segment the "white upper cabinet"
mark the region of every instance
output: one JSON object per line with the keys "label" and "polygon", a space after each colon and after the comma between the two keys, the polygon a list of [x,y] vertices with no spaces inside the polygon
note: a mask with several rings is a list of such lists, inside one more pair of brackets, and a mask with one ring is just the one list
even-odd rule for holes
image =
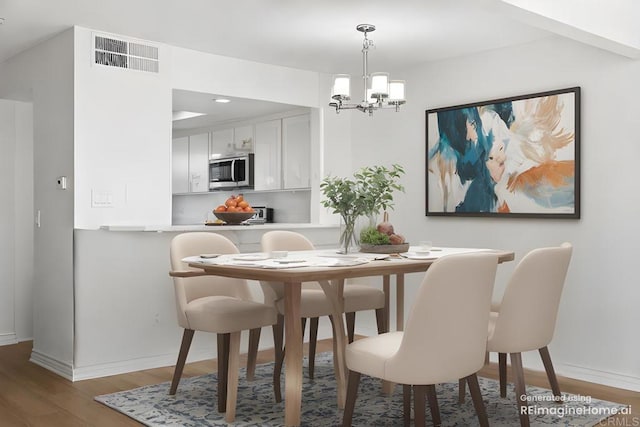
{"label": "white upper cabinet", "polygon": [[253,125],[246,125],[248,126],[237,127],[233,129],[234,133],[233,142],[234,140],[234,151],[249,152],[254,152],[254,129]]}
{"label": "white upper cabinet", "polygon": [[211,133],[211,141],[210,152],[212,156],[216,156],[223,155],[230,153],[234,151],[234,128],[227,128],[229,129],[216,130]]}
{"label": "white upper cabinet", "polygon": [[255,124],[255,135],[254,148],[255,152],[254,161],[254,174],[255,190],[272,190],[281,189],[281,120],[277,119]]}
{"label": "white upper cabinet", "polygon": [[172,194],[178,194],[192,192],[203,192],[208,191],[209,179],[208,163],[209,159],[209,134],[205,133],[186,137],[175,138],[172,142]]}
{"label": "white upper cabinet", "polygon": [[306,188],[310,187],[310,114],[304,114],[304,115],[282,118],[282,154],[283,188],[285,189]]}
{"label": "white upper cabinet", "polygon": [[190,192],[205,192],[209,190],[209,133],[201,134],[189,136],[189,174]]}
{"label": "white upper cabinet", "polygon": [[189,138],[187,137],[173,139],[172,144],[172,193],[187,193],[189,190]]}

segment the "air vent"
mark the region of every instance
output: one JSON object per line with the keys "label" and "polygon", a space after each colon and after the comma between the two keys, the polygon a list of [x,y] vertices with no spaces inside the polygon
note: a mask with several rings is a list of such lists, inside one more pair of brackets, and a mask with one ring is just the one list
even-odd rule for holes
{"label": "air vent", "polygon": [[158,48],[155,46],[104,36],[94,34],[93,53],[93,59],[94,63],[100,65],[155,73],[159,73],[159,67]]}

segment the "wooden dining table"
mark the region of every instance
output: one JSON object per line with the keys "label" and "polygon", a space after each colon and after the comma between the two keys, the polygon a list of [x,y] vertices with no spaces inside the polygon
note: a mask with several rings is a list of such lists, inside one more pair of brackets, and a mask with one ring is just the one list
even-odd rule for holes
{"label": "wooden dining table", "polygon": [[[391,276],[396,275],[396,328],[402,331],[404,320],[404,274],[425,272],[436,259],[442,255],[473,251],[479,249],[437,248],[437,257],[426,257],[422,259],[411,259],[399,256],[390,256],[384,259],[377,259],[378,255],[357,253],[348,255],[367,261],[353,265],[347,263],[334,266],[318,265],[309,265],[299,266],[292,263],[290,267],[267,268],[249,263],[217,264],[202,260],[191,260],[188,266],[203,270],[205,274],[283,284],[284,292],[285,344],[285,416],[284,425],[289,426],[299,426],[301,421],[302,372],[303,352],[302,326],[300,320],[301,287],[303,282],[318,282],[331,302],[333,310],[334,356],[334,364],[337,386],[337,403],[339,408],[344,408],[346,393],[346,377],[345,349],[347,343],[343,318],[343,293],[345,280],[351,278],[379,276],[383,277],[383,289],[386,301],[385,330],[389,330],[389,310],[391,286]],[[514,253],[509,251],[489,250],[496,254],[500,263],[514,260]],[[335,251],[320,250],[316,251],[304,251],[304,256],[334,256],[340,259]],[[302,252],[290,252],[289,256],[301,256]]]}

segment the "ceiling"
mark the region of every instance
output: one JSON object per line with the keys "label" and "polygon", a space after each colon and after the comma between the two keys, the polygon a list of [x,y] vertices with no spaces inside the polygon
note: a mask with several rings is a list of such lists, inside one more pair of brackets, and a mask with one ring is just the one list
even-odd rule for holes
{"label": "ceiling", "polygon": [[[562,11],[558,5],[565,6],[586,1],[590,6],[575,9],[576,13],[569,14],[590,22],[583,11],[592,7],[592,15],[606,23],[606,14],[597,9],[597,0],[406,0],[399,1],[377,0],[323,0],[319,1],[281,0],[0,0],[0,17],[5,19],[0,26],[0,63],[14,55],[35,45],[75,25],[123,36],[260,62],[327,73],[361,73],[362,34],[355,30],[356,25],[363,23],[373,24],[378,28],[370,37],[377,47],[369,53],[370,71],[388,71],[403,70],[422,63],[530,42],[557,34],[579,39],[584,30],[576,31],[576,26],[565,25],[555,16],[540,20],[541,12],[522,14],[522,3],[533,3]],[[633,4],[632,0],[607,0],[606,5]],[[607,12],[618,12],[618,17],[630,15],[610,6],[605,8]],[[597,38],[583,37],[583,41],[597,43]],[[188,94],[183,94],[182,104],[187,103]],[[200,102],[195,93],[193,103]],[[251,104],[245,104],[244,109],[251,108]],[[269,108],[267,104],[256,108]]]}

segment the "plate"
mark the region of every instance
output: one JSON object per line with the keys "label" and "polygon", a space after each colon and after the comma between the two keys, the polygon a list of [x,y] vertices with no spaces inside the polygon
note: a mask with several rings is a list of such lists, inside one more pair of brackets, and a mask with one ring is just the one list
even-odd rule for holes
{"label": "plate", "polygon": [[413,252],[407,252],[402,254],[402,257],[409,259],[422,260],[433,259],[437,258],[434,254],[430,252],[428,253],[420,253],[420,254]]}

